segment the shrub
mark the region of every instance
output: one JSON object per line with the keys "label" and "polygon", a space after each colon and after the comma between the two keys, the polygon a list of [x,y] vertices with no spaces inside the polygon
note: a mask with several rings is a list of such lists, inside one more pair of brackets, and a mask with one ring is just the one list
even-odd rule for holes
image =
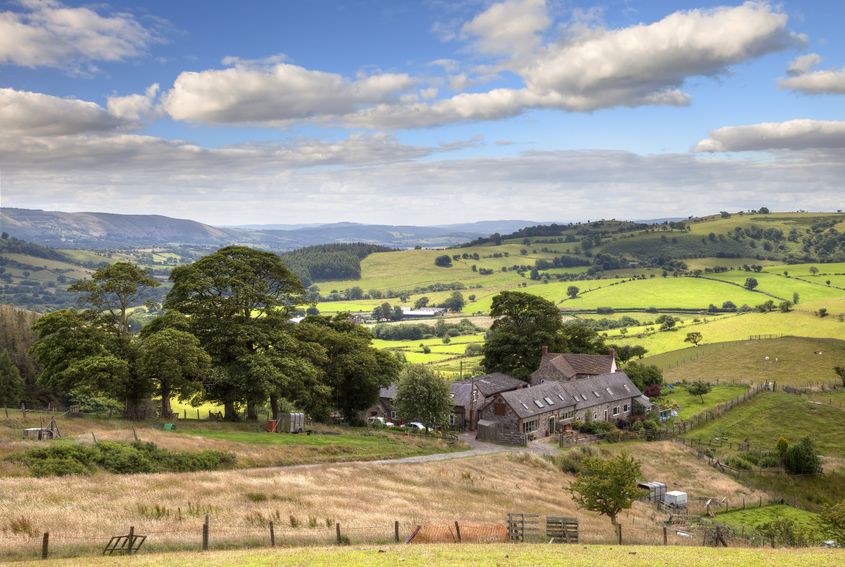
{"label": "shrub", "polygon": [[726,459],[726,464],[736,469],[747,470],[751,470],[753,465],[743,458],[738,456],[733,456]]}
{"label": "shrub", "polygon": [[90,474],[99,468],[113,473],[124,474],[159,472],[192,472],[230,468],[236,463],[236,458],[233,454],[219,451],[207,450],[196,452],[174,452],[161,449],[152,443],[135,442],[131,444],[105,441],[89,446],[63,443],[30,450],[19,459],[28,465],[33,476],[62,476],[74,474]]}
{"label": "shrub", "polygon": [[821,460],[816,452],[814,444],[809,437],[805,437],[795,445],[786,450],[783,457],[783,463],[786,470],[791,474],[817,474],[821,472]]}

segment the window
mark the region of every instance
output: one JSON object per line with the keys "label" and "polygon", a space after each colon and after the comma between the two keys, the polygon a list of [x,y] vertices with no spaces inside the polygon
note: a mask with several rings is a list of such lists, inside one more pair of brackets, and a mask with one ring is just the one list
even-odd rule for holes
{"label": "window", "polygon": [[472,400],[473,402],[477,402],[478,400],[478,391],[475,389],[473,389],[472,392]]}
{"label": "window", "polygon": [[502,416],[506,415],[506,407],[504,403],[498,402],[494,404],[494,414],[497,416]]}
{"label": "window", "polygon": [[549,397],[544,397],[544,401],[549,405],[551,406],[554,405],[555,402]]}
{"label": "window", "polygon": [[457,418],[456,414],[453,413],[449,415],[449,425],[450,425],[454,426],[456,422]]}
{"label": "window", "polygon": [[618,410],[620,410],[619,406],[614,406],[613,408],[612,415],[615,416],[619,415],[620,411]]}
{"label": "window", "polygon": [[557,395],[558,397],[561,401],[565,401],[565,397],[562,394],[558,393]]}
{"label": "window", "polygon": [[613,395],[611,389],[608,387],[605,388],[605,389],[608,394],[612,396]]}
{"label": "window", "polygon": [[533,403],[539,408],[543,408],[545,407],[542,402],[541,402],[538,400],[533,400]]}
{"label": "window", "polygon": [[628,404],[624,404],[623,409],[624,413],[628,413],[630,410],[630,405]]}
{"label": "window", "polygon": [[600,398],[600,394],[596,391],[593,391],[593,395],[594,394],[596,398]]}
{"label": "window", "polygon": [[592,415],[593,420],[597,420],[598,418],[598,414],[595,410]]}
{"label": "window", "polygon": [[529,433],[535,431],[539,429],[539,419],[534,419],[523,422],[523,433]]}
{"label": "window", "polygon": [[391,410],[390,415],[391,418],[394,419],[397,417],[397,414],[395,410]]}

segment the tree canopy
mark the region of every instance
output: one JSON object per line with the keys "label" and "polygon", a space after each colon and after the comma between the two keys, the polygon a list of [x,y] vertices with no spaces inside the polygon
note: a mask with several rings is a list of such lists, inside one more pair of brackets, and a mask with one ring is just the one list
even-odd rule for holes
{"label": "tree canopy", "polygon": [[641,475],[639,462],[625,453],[621,453],[614,457],[605,459],[595,457],[585,459],[576,479],[571,483],[569,489],[576,504],[581,508],[596,512],[609,518],[613,526],[617,525],[617,517],[622,511],[631,507],[634,501],[642,495],[642,490],[636,486]]}
{"label": "tree canopy", "polygon": [[442,426],[447,423],[451,410],[452,404],[449,383],[426,366],[420,365],[410,365],[403,369],[399,377],[397,390],[396,405],[399,415],[408,420],[418,420],[427,426]]}

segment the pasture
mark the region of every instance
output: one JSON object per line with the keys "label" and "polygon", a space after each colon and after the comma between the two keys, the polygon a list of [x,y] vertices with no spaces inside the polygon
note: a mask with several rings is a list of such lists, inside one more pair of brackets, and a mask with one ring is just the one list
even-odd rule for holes
{"label": "pasture", "polygon": [[733,442],[735,447],[741,441],[750,441],[752,448],[773,452],[780,437],[784,437],[791,445],[805,437],[810,437],[822,455],[838,460],[845,459],[845,438],[842,434],[845,429],[845,391],[831,394],[830,403],[826,404],[811,400],[799,395],[780,392],[763,392],[730,410],[719,417],[687,433],[686,437],[706,442],[716,438]]}
{"label": "pasture", "polygon": [[703,344],[698,347],[688,347],[648,357],[646,362],[660,367],[667,382],[679,380],[703,380],[708,382],[745,381],[760,382],[766,380],[775,381],[781,385],[804,386],[815,384],[841,385],[841,381],[833,371],[834,366],[845,364],[845,341],[833,339],[816,339],[800,337],[786,337],[778,339],[750,340]]}
{"label": "pasture", "polygon": [[751,533],[764,524],[784,519],[793,521],[798,530],[806,535],[810,542],[818,543],[826,539],[820,529],[818,521],[818,514],[789,506],[784,504],[774,504],[761,507],[751,507],[744,509],[738,509],[716,514],[715,521],[728,527],[738,533]]}
{"label": "pasture", "polygon": [[711,392],[703,396],[703,400],[697,396],[691,395],[683,385],[675,385],[671,387],[665,387],[659,402],[673,406],[678,413],[678,420],[688,420],[695,415],[714,408],[720,404],[738,398],[747,390],[747,386],[739,384],[719,384],[713,386]]}

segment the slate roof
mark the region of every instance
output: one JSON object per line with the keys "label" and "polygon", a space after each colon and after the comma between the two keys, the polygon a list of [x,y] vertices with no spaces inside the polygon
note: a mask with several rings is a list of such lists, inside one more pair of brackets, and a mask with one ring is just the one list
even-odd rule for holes
{"label": "slate roof", "polygon": [[477,377],[475,380],[476,386],[481,394],[486,397],[492,396],[497,393],[524,387],[527,385],[524,381],[514,378],[506,374],[496,372]]}
{"label": "slate roof", "polygon": [[600,375],[610,373],[613,366],[614,359],[614,355],[575,354],[569,353],[561,353],[559,356],[563,358],[572,369],[578,374]]}
{"label": "slate roof", "polygon": [[576,410],[584,409],[598,405],[638,397],[643,395],[624,372],[602,374],[587,378],[561,383],[561,386],[578,399]]}
{"label": "slate roof", "polygon": [[397,385],[394,383],[385,388],[385,387],[380,388],[379,393],[379,398],[384,398],[392,400],[396,398],[397,392]]}
{"label": "slate roof", "polygon": [[453,382],[450,386],[450,392],[452,396],[452,405],[466,408],[470,406],[471,400],[472,386],[471,382],[465,381],[458,382]]}
{"label": "slate roof", "polygon": [[501,397],[522,419],[552,411],[573,407],[577,410],[589,408],[598,405],[639,397],[643,395],[623,372],[601,374],[583,379],[565,382],[553,381],[530,387],[501,393]]}
{"label": "slate roof", "polygon": [[501,397],[514,411],[521,418],[526,418],[552,411],[575,406],[574,397],[564,390],[564,383],[555,381],[534,386],[501,393]]}

